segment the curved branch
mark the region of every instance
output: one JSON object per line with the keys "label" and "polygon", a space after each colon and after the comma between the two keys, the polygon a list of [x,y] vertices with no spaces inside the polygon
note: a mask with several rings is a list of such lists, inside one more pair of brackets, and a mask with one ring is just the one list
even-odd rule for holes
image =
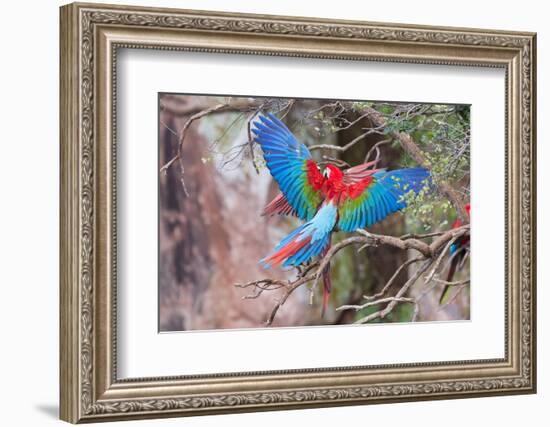
{"label": "curved branch", "polygon": [[[428,251],[424,252],[418,251],[422,254],[416,258],[411,259],[402,264],[382,289],[382,291],[372,296],[365,296],[366,303],[359,305],[348,305],[337,308],[337,310],[344,310],[351,309],[358,311],[368,307],[388,302],[390,303],[384,308],[368,315],[356,321],[355,323],[366,323],[375,319],[382,319],[388,315],[400,302],[414,303],[415,309],[412,319],[416,319],[419,307],[417,302],[433,287],[430,287],[418,297],[413,299],[403,298],[406,293],[427,270],[431,269],[423,282],[427,284],[433,281],[439,284],[440,280],[434,277],[436,273],[440,268],[443,258],[449,253],[449,249],[453,242],[469,232],[470,226],[466,224],[460,228],[449,230],[435,239],[428,247]],[[389,298],[381,298],[402,270],[412,264],[423,260],[425,261],[422,265],[404,285],[400,288],[395,297]],[[368,235],[390,243],[396,243],[396,238],[387,240],[387,236]],[[464,286],[467,282],[456,283]],[[403,242],[408,242],[411,240],[406,240]],[[420,248],[424,248],[420,244]]]}
{"label": "curved branch", "polygon": [[[214,112],[226,109],[230,106],[227,104],[218,104],[200,111],[192,115],[186,122],[182,128],[179,135],[179,139],[177,153],[171,160],[161,167],[161,172],[165,172],[175,161],[180,160],[181,162],[181,152],[184,140],[187,132],[190,126],[194,121]],[[183,176],[183,170],[182,173]]]}
{"label": "curved branch", "polygon": [[417,262],[421,261],[425,259],[422,255],[418,257],[414,258],[408,260],[399,267],[388,281],[381,291],[371,296],[363,296],[368,301],[372,301],[383,296],[394,282],[395,280],[404,269]]}
{"label": "curved branch", "polygon": [[283,296],[274,307],[271,312],[266,322],[266,326],[270,326],[273,322],[278,311],[284,304],[288,298],[297,288],[306,283],[312,280],[315,276],[311,275],[300,279],[294,282],[287,290]]}
{"label": "curved branch", "polygon": [[330,144],[322,144],[312,145],[307,148],[311,151],[322,149],[328,149],[340,152],[345,152],[359,142],[364,139],[371,134],[380,133],[383,128],[382,126],[370,129],[367,131],[361,134],[343,146],[336,145]]}
{"label": "curved branch", "polygon": [[[175,117],[186,117],[198,114],[215,106],[216,104],[207,103],[200,105],[193,105],[190,107],[183,107],[169,104],[161,101],[159,108]],[[224,112],[228,111],[235,112],[252,112],[257,109],[260,103],[256,101],[234,101],[229,105],[228,103],[227,108]]]}
{"label": "curved branch", "polygon": [[[421,267],[417,269],[415,273],[412,275],[391,300],[387,306],[383,309],[370,314],[354,322],[355,324],[359,324],[366,323],[375,319],[382,319],[386,317],[396,306],[400,301],[402,301],[405,294],[409,289],[418,279],[430,266],[432,264],[432,260],[428,260],[423,263]],[[384,302],[382,299],[377,301],[372,301],[366,304],[374,305],[377,303]],[[415,313],[414,318],[416,317],[416,311]],[[418,301],[412,300],[416,303]]]}

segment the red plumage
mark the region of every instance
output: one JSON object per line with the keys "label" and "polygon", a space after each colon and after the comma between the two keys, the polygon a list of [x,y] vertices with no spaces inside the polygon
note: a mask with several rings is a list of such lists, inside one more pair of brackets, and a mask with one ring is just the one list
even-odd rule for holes
{"label": "red plumage", "polygon": [[[360,196],[373,181],[372,175],[381,169],[372,169],[377,162],[368,162],[343,171],[331,164],[326,166],[325,171],[330,171],[325,175],[321,173],[316,163],[312,159],[305,162],[308,182],[314,190],[320,191],[326,196],[327,200],[337,199],[340,204],[348,198],[353,199]],[[310,242],[311,238],[306,238],[299,241],[293,240],[273,254],[264,259],[264,263],[270,266],[282,264],[286,258],[296,253]],[[263,210],[262,215],[270,216],[277,214],[298,216],[296,212],[291,206],[283,193],[279,192],[275,197]],[[328,306],[329,297],[332,285],[330,274],[330,265],[328,265],[322,273],[323,285],[323,302],[321,315],[323,316]],[[330,248],[330,244],[321,255],[325,255]]]}
{"label": "red plumage", "polygon": [[[328,180],[332,188],[338,185],[339,191],[344,191],[346,197],[355,198],[360,196],[364,190],[373,180],[372,175],[382,169],[371,169],[376,165],[376,161],[361,164],[350,168],[342,172],[340,169],[332,165],[328,165],[327,168],[333,168],[334,171],[329,179],[325,179],[321,173],[316,163],[312,160],[308,160],[306,164],[308,181],[316,191],[324,190]],[[298,216],[295,210],[291,207],[283,193],[279,192],[272,201],[265,206],[262,212],[261,216],[284,215]],[[336,184],[336,174],[340,178],[340,173],[342,178],[340,184]]]}

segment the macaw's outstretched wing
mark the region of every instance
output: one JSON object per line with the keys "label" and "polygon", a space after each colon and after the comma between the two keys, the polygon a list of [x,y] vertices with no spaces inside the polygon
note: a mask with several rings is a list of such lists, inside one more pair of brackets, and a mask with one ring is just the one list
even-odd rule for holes
{"label": "macaw's outstretched wing", "polygon": [[426,187],[431,187],[431,178],[428,170],[424,168],[407,168],[387,172],[381,170],[356,183],[347,186],[339,201],[339,219],[338,226],[343,231],[351,232],[361,228],[369,227],[375,223],[382,220],[387,216],[406,207],[405,195],[412,191],[416,194]]}
{"label": "macaw's outstretched wing", "polygon": [[[277,182],[292,211],[301,219],[310,220],[315,214],[323,199],[321,190],[323,178],[316,163],[312,158],[310,153],[306,146],[298,141],[286,126],[271,113],[266,116],[261,116],[255,121],[252,131],[255,136],[255,141],[261,146],[266,163],[272,175]],[[284,201],[279,201],[280,207],[284,208]]]}
{"label": "macaw's outstretched wing", "polygon": [[[343,177],[344,184],[354,184],[381,170],[382,169],[373,169],[377,162],[375,161],[358,165],[345,170],[344,171],[344,179]],[[262,215],[267,215],[269,216],[278,214],[281,215],[289,215],[298,216],[296,212],[288,202],[283,193],[279,192],[276,196],[263,210]]]}

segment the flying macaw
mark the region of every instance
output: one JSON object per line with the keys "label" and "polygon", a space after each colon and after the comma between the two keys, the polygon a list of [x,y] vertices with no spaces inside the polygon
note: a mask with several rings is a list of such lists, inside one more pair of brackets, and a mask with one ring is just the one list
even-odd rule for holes
{"label": "flying macaw", "polygon": [[[266,268],[276,265],[295,266],[308,262],[315,256],[324,256],[330,248],[332,232],[338,230],[352,232],[358,229],[369,227],[393,213],[406,207],[406,202],[403,197],[411,191],[417,193],[431,182],[429,171],[424,168],[409,168],[390,171],[372,168],[375,162],[366,163],[343,171],[330,163],[322,170],[313,159],[307,147],[298,141],[288,128],[274,114],[269,113],[256,119],[252,130],[256,142],[261,146],[267,166],[282,192],[264,209],[264,214],[292,214],[307,222],[294,230],[277,245],[273,253],[259,261]],[[324,293],[322,314],[326,309],[331,286],[329,266],[323,273]]]}
{"label": "flying macaw", "polygon": [[[451,259],[446,281],[448,282],[452,282],[455,273],[458,266],[461,266],[469,249],[470,241],[470,235],[464,235],[451,244],[449,251]],[[442,305],[448,300],[452,286],[447,284],[444,288],[439,300],[439,304]],[[463,225],[461,220],[458,217],[453,224],[452,229],[460,228]],[[464,206],[469,217],[470,214],[470,205],[469,203]]]}

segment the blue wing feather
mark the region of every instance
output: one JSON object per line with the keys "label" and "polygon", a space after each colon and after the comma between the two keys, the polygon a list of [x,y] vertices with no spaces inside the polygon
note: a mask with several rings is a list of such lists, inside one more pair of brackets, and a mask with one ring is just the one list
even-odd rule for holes
{"label": "blue wing feather", "polygon": [[[305,145],[299,142],[286,126],[276,117],[269,112],[266,116],[262,115],[255,121],[252,130],[256,142],[261,146],[266,164],[288,202],[299,218],[309,220],[314,216],[322,199],[320,191],[314,189],[308,181],[306,162],[312,159],[311,154]],[[306,186],[309,186],[309,198],[306,192]]]}

